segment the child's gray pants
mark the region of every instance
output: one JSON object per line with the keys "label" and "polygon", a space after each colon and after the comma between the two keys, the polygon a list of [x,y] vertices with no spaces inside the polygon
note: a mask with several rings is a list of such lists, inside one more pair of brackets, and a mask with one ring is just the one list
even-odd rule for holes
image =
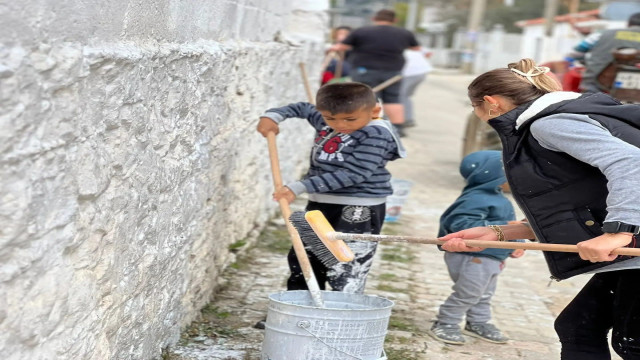
{"label": "child's gray pants", "polygon": [[453,292],[440,307],[437,317],[437,322],[445,324],[460,324],[466,314],[467,323],[486,323],[490,321],[491,317],[490,301],[495,291],[497,283],[497,278],[503,267],[503,262],[493,258],[485,257],[478,257],[467,254],[451,252],[445,252],[444,258],[451,278],[454,282]]}

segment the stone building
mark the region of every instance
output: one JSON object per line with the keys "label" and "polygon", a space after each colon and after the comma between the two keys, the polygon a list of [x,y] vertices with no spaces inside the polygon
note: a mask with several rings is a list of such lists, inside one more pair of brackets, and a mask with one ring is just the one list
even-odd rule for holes
{"label": "stone building", "polygon": [[[306,62],[313,84],[317,83],[326,32],[328,1],[306,0],[100,1],[24,0],[0,3],[0,347],[3,359],[150,359],[159,357],[163,348],[177,341],[182,327],[190,322],[214,292],[219,272],[234,259],[228,247],[241,240],[251,241],[277,207],[270,199],[272,189],[266,142],[255,130],[258,115],[267,108],[307,99],[297,64]],[[305,167],[305,149],[312,136],[303,120],[284,125],[279,141],[284,180],[296,178]]]}

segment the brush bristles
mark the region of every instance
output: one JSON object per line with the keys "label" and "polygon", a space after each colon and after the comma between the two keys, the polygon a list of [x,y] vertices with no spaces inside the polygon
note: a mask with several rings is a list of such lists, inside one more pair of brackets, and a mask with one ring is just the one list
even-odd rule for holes
{"label": "brush bristles", "polygon": [[339,261],[323,243],[305,219],[305,214],[301,211],[296,211],[290,215],[289,220],[296,229],[306,249],[312,253],[322,264],[329,268],[339,263]]}
{"label": "brush bristles", "polygon": [[352,261],[354,259],[354,255],[350,248],[341,240],[337,239],[335,235],[336,233],[331,225],[322,213],[321,211],[315,210],[314,211],[310,211],[305,214],[305,218],[317,236],[328,249],[339,261],[344,262]]}

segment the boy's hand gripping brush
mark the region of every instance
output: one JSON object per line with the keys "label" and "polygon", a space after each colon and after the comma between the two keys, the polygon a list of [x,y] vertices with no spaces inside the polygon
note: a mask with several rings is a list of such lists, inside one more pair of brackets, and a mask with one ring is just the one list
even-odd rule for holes
{"label": "boy's hand gripping brush", "polygon": [[[325,244],[331,253],[335,254],[342,250],[341,246],[335,242],[345,243],[341,241],[351,241],[398,242],[443,245],[447,241],[414,236],[392,235],[354,234],[348,233],[336,232],[329,223],[322,213],[316,210],[305,213],[303,221],[301,216],[295,213],[290,218],[301,236],[303,241],[307,244]],[[492,248],[536,250],[559,252],[571,252],[578,253],[577,245],[554,244],[531,242],[490,241],[482,240],[464,239],[464,243],[469,247]],[[640,248],[628,248],[624,247],[613,250],[612,254],[619,255],[636,256],[640,256]]]}
{"label": "boy's hand gripping brush", "polygon": [[[289,220],[291,213],[289,205],[286,199],[283,198],[279,200],[280,208],[286,224],[287,229],[291,238],[294,251],[299,263],[313,302],[316,307],[324,307],[320,289],[303,244],[301,240],[300,236]],[[270,160],[274,186],[277,189],[281,188],[283,185],[280,171],[275,134],[271,131],[267,136]]]}

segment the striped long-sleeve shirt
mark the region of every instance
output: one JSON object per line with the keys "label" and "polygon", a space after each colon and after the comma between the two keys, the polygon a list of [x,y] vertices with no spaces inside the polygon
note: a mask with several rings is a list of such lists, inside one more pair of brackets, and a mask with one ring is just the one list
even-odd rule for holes
{"label": "striped long-sleeve shirt", "polygon": [[388,161],[406,156],[401,144],[393,134],[389,122],[382,120],[373,120],[366,126],[349,134],[335,132],[326,124],[322,116],[312,104],[301,102],[278,108],[270,109],[263,115],[278,123],[292,117],[306,119],[316,129],[316,138],[310,157],[310,169],[303,179],[286,185],[297,195],[308,191],[310,200],[319,202],[349,205],[375,205],[383,203],[392,192],[390,183],[391,175],[385,167]]}

